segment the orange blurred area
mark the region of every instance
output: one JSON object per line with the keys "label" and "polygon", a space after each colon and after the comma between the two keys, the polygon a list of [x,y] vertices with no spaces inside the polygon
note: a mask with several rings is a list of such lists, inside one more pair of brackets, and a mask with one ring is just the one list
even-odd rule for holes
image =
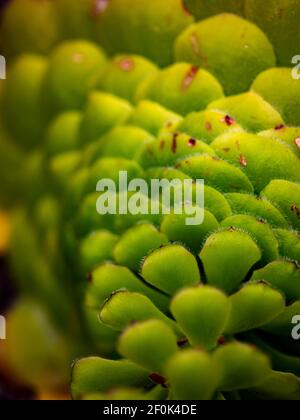
{"label": "orange blurred area", "polygon": [[0,211],[0,255],[4,255],[6,253],[8,246],[10,234],[10,219],[8,214]]}
{"label": "orange blurred area", "polygon": [[63,401],[70,400],[70,396],[66,393],[67,394],[61,393],[55,393],[43,392],[43,391],[39,393],[38,398],[39,400],[46,401],[51,401],[56,400]]}
{"label": "orange blurred area", "polygon": [[69,394],[67,390],[62,390],[52,391],[40,389],[35,390],[30,388],[23,384],[18,380],[10,369],[7,359],[5,341],[0,341],[0,400],[8,400],[12,399],[29,400],[56,401],[54,400],[65,401],[71,399]]}

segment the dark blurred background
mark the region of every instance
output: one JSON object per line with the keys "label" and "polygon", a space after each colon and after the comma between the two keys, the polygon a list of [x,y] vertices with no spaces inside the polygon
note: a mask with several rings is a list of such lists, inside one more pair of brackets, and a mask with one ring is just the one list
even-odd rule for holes
{"label": "dark blurred background", "polygon": [[[11,303],[12,303],[15,292],[12,281],[9,274],[7,259],[7,256],[2,254],[0,250],[0,314],[4,314],[7,310]],[[2,10],[6,3],[8,3],[8,0],[0,0],[0,20],[1,18]],[[0,225],[0,235],[3,235],[1,223]]]}
{"label": "dark blurred background", "polygon": [[8,1],[9,0],[0,0],[0,7],[3,7]]}
{"label": "dark blurred background", "polygon": [[[16,293],[15,287],[8,268],[8,257],[5,252],[3,253],[0,252],[0,313],[1,315],[6,313],[8,309],[13,303]],[[1,366],[1,359],[0,362],[0,400],[18,400],[31,399],[34,397],[33,392],[15,381],[6,370],[5,366]],[[9,0],[0,0],[0,21],[1,19],[2,11]],[[0,223],[0,235],[3,234],[2,228]]]}

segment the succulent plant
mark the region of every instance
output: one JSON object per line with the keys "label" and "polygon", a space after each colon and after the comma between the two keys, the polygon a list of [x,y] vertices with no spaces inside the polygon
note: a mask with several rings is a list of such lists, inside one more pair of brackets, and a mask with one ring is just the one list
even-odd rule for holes
{"label": "succulent plant", "polygon": [[[260,113],[260,120],[247,121],[247,106],[244,112],[238,109],[241,121],[220,110],[221,106],[209,105],[208,110],[192,114],[173,123],[170,131],[165,131],[161,123],[162,130],[154,140],[141,135],[139,146],[129,155],[133,127],[131,123],[114,128],[93,143],[98,161],[90,169],[93,178],[95,169],[98,178],[109,172],[113,178],[116,170],[134,167],[123,157],[138,161],[141,167],[133,169],[146,177],[166,175],[172,165],[177,176],[188,178],[204,177],[206,182],[207,202],[204,224],[198,227],[186,227],[183,216],[173,214],[158,218],[108,216],[106,221],[94,215],[95,196],[86,183],[88,195],[76,220],[79,236],[81,266],[90,273],[85,302],[89,310],[99,314],[101,322],[119,335],[117,349],[120,356],[128,360],[110,361],[99,358],[83,359],[74,365],[72,391],[75,398],[105,398],[105,391],[120,387],[120,393],[133,388],[131,399],[141,395],[133,389],[140,387],[144,399],[150,389],[168,389],[169,398],[184,399],[198,399],[217,398],[221,393],[226,399],[238,394],[243,398],[250,398],[254,394],[259,398],[300,398],[293,393],[298,380],[296,350],[291,342],[290,354],[294,354],[294,367],[288,371],[286,362],[278,360],[282,332],[278,336],[279,324],[287,337],[290,326],[287,316],[296,310],[299,291],[296,284],[299,273],[297,250],[289,253],[289,238],[298,228],[295,211],[291,211],[292,202],[298,207],[299,159],[288,143],[281,142],[274,136],[256,132],[262,129],[268,130],[282,122],[281,115],[259,96],[249,92],[249,101],[260,104],[266,111]],[[216,134],[210,138],[191,142],[190,134],[211,132],[216,125]],[[279,390],[281,381],[287,381],[291,394]],[[113,369],[117,366],[108,386],[106,369]],[[239,102],[241,96],[221,100]],[[261,151],[261,160],[257,159],[256,149]],[[121,150],[117,138],[124,140]],[[256,350],[248,344],[256,343]],[[109,168],[105,169],[108,156]],[[246,133],[250,128],[253,134]],[[266,165],[272,159],[272,165]]]}
{"label": "succulent plant", "polygon": [[[56,7],[58,21],[63,22],[68,11],[72,17],[60,38],[90,38],[65,40],[53,48],[48,57],[27,54],[16,58],[9,71],[9,81],[1,95],[3,121],[1,131],[12,138],[25,155],[19,175],[29,185],[22,193],[23,207],[16,212],[11,247],[12,264],[22,298],[10,314],[12,335],[8,340],[11,364],[22,379],[35,385],[51,388],[65,385],[72,358],[80,358],[73,364],[71,389],[73,398],[90,399],[280,399],[300,400],[299,345],[291,338],[292,318],[300,312],[300,251],[299,228],[300,196],[300,139],[297,91],[286,78],[285,69],[275,69],[276,59],[272,45],[260,29],[238,16],[223,14],[195,24],[181,1],[159,3],[142,1],[129,11],[127,0],[82,2],[81,8],[73,2],[59,0]],[[197,206],[194,186],[186,214],[177,214],[173,208],[169,214],[97,214],[96,203],[101,195],[94,190],[99,179],[108,178],[117,182],[117,199],[123,196],[118,174],[126,170],[129,180],[141,178],[149,183],[154,179],[204,180],[205,203],[203,224],[193,226],[186,225],[187,212]],[[239,33],[248,37],[238,46],[231,42]],[[19,124],[15,124],[20,106],[25,109]],[[29,80],[29,68],[35,70],[35,77]],[[279,84],[285,86],[284,93],[273,87]],[[34,341],[38,344],[33,353],[29,344]],[[176,63],[172,58],[172,51],[176,51]],[[107,26],[113,31],[107,38]],[[19,51],[10,46],[13,55]],[[21,323],[26,317],[26,329]]]}

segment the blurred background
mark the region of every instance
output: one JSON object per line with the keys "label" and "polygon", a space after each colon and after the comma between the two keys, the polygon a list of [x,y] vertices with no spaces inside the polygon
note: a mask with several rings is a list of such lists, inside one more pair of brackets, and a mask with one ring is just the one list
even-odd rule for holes
{"label": "blurred background", "polygon": [[[3,202],[0,200],[0,314],[5,316],[15,301],[17,293],[15,284],[9,268],[8,255],[8,246],[10,230],[10,223],[9,210],[4,208]],[[29,387],[23,385],[12,375],[7,366],[7,362],[5,359],[4,341],[0,341],[0,400],[33,399],[35,395],[34,391]],[[2,20],[3,10],[9,1],[9,0],[0,0],[0,25]],[[0,55],[4,54],[3,53],[0,42]],[[0,84],[5,82],[0,80]]]}

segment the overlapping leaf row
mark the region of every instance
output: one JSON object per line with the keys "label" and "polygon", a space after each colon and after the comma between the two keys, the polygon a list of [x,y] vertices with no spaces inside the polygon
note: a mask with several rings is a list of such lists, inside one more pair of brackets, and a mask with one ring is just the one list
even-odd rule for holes
{"label": "overlapping leaf row", "polygon": [[[46,304],[64,336],[51,326],[39,308],[25,302],[14,314],[15,335],[9,352],[23,375],[36,383],[64,383],[66,362],[74,352],[84,354],[99,353],[112,356],[113,361],[97,358],[82,359],[74,366],[72,389],[75,398],[102,398],[113,388],[112,398],[178,398],[195,399],[226,398],[299,399],[299,351],[291,336],[291,320],[300,310],[299,247],[300,170],[299,155],[299,128],[286,126],[299,124],[296,99],[298,85],[289,84],[283,97],[273,95],[273,85],[267,92],[261,91],[259,77],[252,87],[275,105],[284,117],[254,91],[225,98],[221,84],[207,71],[198,67],[198,41],[208,29],[205,23],[182,34],[176,44],[177,60],[192,61],[194,65],[179,63],[160,71],[148,60],[135,56],[119,56],[106,65],[105,55],[96,47],[85,41],[76,41],[60,45],[48,60],[34,56],[23,56],[11,67],[8,88],[4,93],[6,127],[20,145],[27,139],[33,147],[37,144],[49,119],[55,117],[47,130],[44,150],[34,153],[27,164],[24,179],[29,186],[27,211],[18,216],[13,243],[14,266],[27,294]],[[130,178],[205,179],[205,219],[202,225],[191,227],[185,225],[185,215],[147,216],[99,216],[95,208],[97,197],[95,186],[100,178],[118,179],[119,170],[126,170]],[[238,93],[249,87],[257,73],[275,64],[272,47],[257,29],[251,26],[252,36],[259,46],[259,54],[250,61],[260,63],[260,53],[269,58],[267,63],[253,74],[247,73],[236,91],[237,77],[234,72],[218,73],[223,66],[212,62],[211,70],[222,82],[227,94]],[[37,344],[36,352],[31,362],[38,360],[34,376],[30,362],[26,367],[19,351],[20,331],[29,332],[20,321],[25,317]],[[277,85],[277,78],[290,84],[290,70],[274,69],[262,74]],[[208,60],[219,55],[207,45]],[[86,325],[84,338],[78,326],[78,319]],[[81,310],[80,302],[85,294],[85,307]],[[51,329],[51,339],[41,324]],[[210,40],[217,24],[213,19]],[[52,375],[45,369],[50,362]],[[228,70],[233,69],[234,56]]]}

